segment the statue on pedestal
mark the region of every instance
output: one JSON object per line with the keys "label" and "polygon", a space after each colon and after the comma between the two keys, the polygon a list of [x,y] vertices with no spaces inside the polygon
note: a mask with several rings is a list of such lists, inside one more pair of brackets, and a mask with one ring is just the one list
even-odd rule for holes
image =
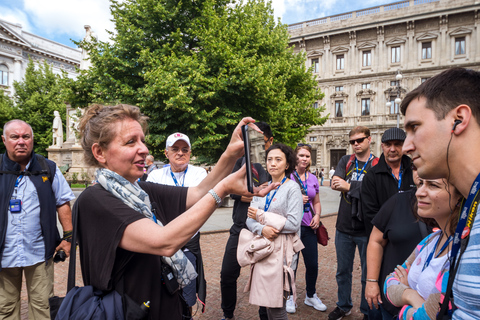
{"label": "statue on pedestal", "polygon": [[63,144],[63,129],[62,120],[60,116],[58,111],[54,111],[54,115],[55,117],[53,121],[53,140],[51,148],[52,147],[61,148]]}

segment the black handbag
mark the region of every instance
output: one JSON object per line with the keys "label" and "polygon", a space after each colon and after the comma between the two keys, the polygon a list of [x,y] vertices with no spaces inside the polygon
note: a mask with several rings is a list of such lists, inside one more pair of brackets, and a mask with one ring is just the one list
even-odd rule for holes
{"label": "black handbag", "polygon": [[140,305],[131,299],[124,291],[124,279],[123,272],[114,290],[104,292],[91,286],[79,287],[75,285],[76,259],[76,249],[78,218],[78,207],[76,202],[72,209],[73,230],[70,255],[67,288],[67,295],[64,297],[55,296],[49,299],[51,319],[60,320],[80,320],[95,319],[121,320],[125,319],[130,320],[142,320],[148,318],[148,305],[144,304]]}

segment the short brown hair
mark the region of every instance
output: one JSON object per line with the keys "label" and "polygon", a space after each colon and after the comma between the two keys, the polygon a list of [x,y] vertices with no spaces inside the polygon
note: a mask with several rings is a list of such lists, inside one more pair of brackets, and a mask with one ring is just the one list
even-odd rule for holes
{"label": "short brown hair", "polygon": [[451,68],[429,79],[407,94],[401,104],[401,111],[404,116],[410,103],[415,99],[426,98],[426,108],[430,109],[435,113],[437,120],[442,120],[452,110],[459,105],[464,104],[470,107],[473,115],[480,126],[480,100],[478,97],[480,90],[480,72],[468,69],[460,68]]}
{"label": "short brown hair", "polygon": [[114,106],[107,106],[99,104],[92,104],[85,112],[80,120],[79,127],[80,138],[82,147],[84,150],[84,157],[87,164],[94,166],[99,166],[99,164],[92,152],[92,148],[93,144],[98,143],[102,148],[106,148],[113,139],[117,133],[113,129],[116,122],[128,119],[133,119],[139,123],[145,133],[147,129],[147,122],[148,118],[141,113],[139,108],[135,106],[125,104],[121,104]]}
{"label": "short brown hair", "polygon": [[352,137],[350,136],[360,133],[364,133],[368,138],[370,135],[370,129],[364,126],[358,126],[354,128],[349,132],[349,137]]}

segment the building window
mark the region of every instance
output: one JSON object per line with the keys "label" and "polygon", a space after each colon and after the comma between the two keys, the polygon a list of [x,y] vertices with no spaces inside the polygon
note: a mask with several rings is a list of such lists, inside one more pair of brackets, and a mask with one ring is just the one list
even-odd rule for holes
{"label": "building window", "polygon": [[370,99],[368,98],[364,98],[361,100],[362,106],[361,114],[362,116],[366,116],[370,115]]}
{"label": "building window", "polygon": [[465,44],[466,38],[464,37],[457,37],[459,38],[455,38],[455,55],[464,55],[466,51],[465,48]]}
{"label": "building window", "polygon": [[396,46],[391,48],[391,62],[394,63],[399,63],[400,61],[400,46]]}
{"label": "building window", "polygon": [[343,91],[343,86],[336,86],[335,89],[336,92]]}
{"label": "building window", "polygon": [[430,78],[421,78],[421,83],[423,83],[429,79]]}
{"label": "building window", "polygon": [[3,65],[0,65],[0,84],[3,85],[8,86],[8,70],[7,66]]}
{"label": "building window", "polygon": [[432,42],[423,42],[422,45],[422,59],[431,59],[432,57]]}
{"label": "building window", "polygon": [[316,142],[317,141],[317,137],[310,137],[310,142]]}
{"label": "building window", "polygon": [[314,109],[318,109],[318,102],[314,102],[312,106],[313,106]]}
{"label": "building window", "polygon": [[343,101],[335,101],[335,117],[343,117]]}
{"label": "building window", "polygon": [[344,54],[341,54],[336,56],[336,69],[339,70],[343,70],[345,66],[344,65],[345,58]]}
{"label": "building window", "polygon": [[315,73],[319,73],[319,67],[320,69],[319,63],[319,59],[317,58],[313,59],[311,59],[312,72]]}
{"label": "building window", "polygon": [[364,67],[369,66],[371,66],[371,50],[366,50],[368,51],[363,51],[362,58],[363,56],[363,64],[362,64]]}
{"label": "building window", "polygon": [[362,89],[370,89],[370,83],[363,83],[362,85]]}
{"label": "building window", "polygon": [[399,104],[395,103],[396,96],[390,96],[389,102],[391,103],[390,110],[389,109],[390,114],[397,114],[399,110]]}

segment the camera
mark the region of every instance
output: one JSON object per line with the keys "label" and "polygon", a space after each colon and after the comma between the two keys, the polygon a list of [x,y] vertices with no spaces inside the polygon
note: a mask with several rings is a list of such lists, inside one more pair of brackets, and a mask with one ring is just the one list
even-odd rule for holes
{"label": "camera", "polygon": [[58,250],[53,259],[54,263],[63,262],[66,260],[67,256],[64,250]]}

